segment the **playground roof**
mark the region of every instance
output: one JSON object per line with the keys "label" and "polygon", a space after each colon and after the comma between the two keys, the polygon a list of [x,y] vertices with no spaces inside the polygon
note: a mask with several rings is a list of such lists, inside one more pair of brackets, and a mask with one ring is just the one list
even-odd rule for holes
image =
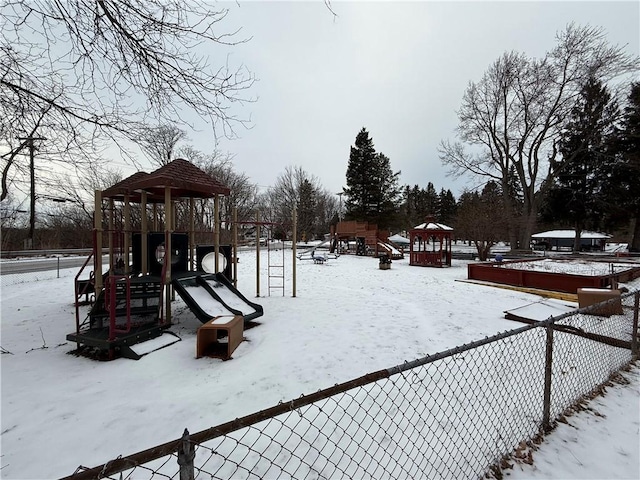
{"label": "playground roof", "polygon": [[144,190],[158,197],[164,196],[165,188],[171,187],[171,197],[184,197],[205,198],[214,197],[218,195],[228,196],[232,192],[229,188],[185,159],[176,159],[155,171],[129,183],[128,187],[132,190]]}
{"label": "playground roof", "polygon": [[131,185],[139,180],[145,178],[150,174],[140,171],[142,172],[137,172],[106,189],[102,193],[102,198],[119,198],[123,197],[128,194],[134,194],[139,198],[139,194],[135,194],[133,190],[131,187]]}

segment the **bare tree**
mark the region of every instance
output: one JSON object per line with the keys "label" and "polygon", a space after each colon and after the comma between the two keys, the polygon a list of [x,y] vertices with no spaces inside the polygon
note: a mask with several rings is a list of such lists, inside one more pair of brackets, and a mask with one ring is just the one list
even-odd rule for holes
{"label": "bare tree", "polygon": [[[609,45],[601,28],[579,27],[572,24],[557,36],[557,46],[541,59],[530,58],[521,53],[507,52],[492,64],[479,82],[471,82],[465,92],[458,115],[459,121],[457,132],[461,142],[442,141],[440,148],[442,162],[449,166],[453,174],[471,173],[496,180],[505,194],[503,201],[506,214],[510,220],[509,238],[513,248],[527,248],[535,225],[542,195],[541,186],[550,184],[547,180],[559,172],[550,170],[550,162],[557,156],[556,142],[583,84],[591,76],[604,82],[637,69],[639,60],[625,53],[622,47]],[[512,191],[514,176],[522,195],[521,213],[515,211],[514,204],[508,193]],[[467,151],[464,145],[472,147],[472,152]]]}
{"label": "bare tree", "polygon": [[[141,125],[183,122],[183,113],[193,112],[212,125],[215,134],[234,135],[234,127],[244,122],[231,111],[232,103],[245,101],[244,92],[255,80],[244,66],[228,66],[227,48],[246,40],[237,38],[238,32],[220,33],[227,9],[213,10],[210,3],[202,0],[98,0],[90,2],[82,0],[5,0],[0,3],[0,110],[3,120],[0,130],[0,144],[3,148],[3,199],[8,188],[11,167],[18,167],[24,145],[18,138],[36,135],[48,138],[49,158],[76,165],[94,162],[104,139],[139,141]],[[210,60],[215,54],[220,58],[216,61]]]}
{"label": "bare tree", "polygon": [[318,178],[310,174],[300,167],[287,166],[283,173],[279,175],[274,186],[270,188],[267,194],[268,214],[271,221],[288,225],[291,221],[291,212],[295,206],[298,210],[298,238],[300,238],[303,231],[310,236],[328,232],[329,223],[337,213],[338,207],[335,196],[323,188]]}
{"label": "bare tree", "polygon": [[[258,196],[258,189],[257,185],[250,181],[249,177],[244,173],[235,171],[233,165],[233,156],[216,151],[212,154],[204,156],[193,162],[217,180],[231,189],[231,195],[222,199],[220,205],[220,213],[224,228],[230,229],[233,216],[233,208],[237,207],[238,220],[249,219],[256,208]],[[211,217],[214,212],[210,212]]]}
{"label": "bare tree", "polygon": [[138,142],[144,152],[154,165],[161,166],[166,165],[176,158],[177,147],[178,143],[187,139],[187,133],[183,130],[174,125],[166,124],[155,127],[143,127],[141,131],[140,138]]}
{"label": "bare tree", "polygon": [[488,181],[481,193],[465,191],[461,196],[458,205],[458,210],[455,221],[456,235],[472,242],[475,246],[480,260],[486,261],[492,248],[498,241],[502,240],[507,226],[507,220],[504,214],[504,209],[500,201],[501,192],[496,182]]}

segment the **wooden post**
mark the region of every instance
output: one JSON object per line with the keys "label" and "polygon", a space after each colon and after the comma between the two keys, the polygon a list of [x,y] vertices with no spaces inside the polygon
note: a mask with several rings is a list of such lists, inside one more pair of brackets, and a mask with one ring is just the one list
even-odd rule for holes
{"label": "wooden post", "polygon": [[153,213],[152,211],[153,217],[153,224],[152,222],[153,227],[153,231],[156,232],[158,231],[158,220],[157,203],[154,202],[153,205]]}
{"label": "wooden post", "polygon": [[546,327],[546,345],[545,368],[545,381],[544,388],[543,411],[542,428],[544,432],[548,432],[551,430],[550,419],[551,395],[552,383],[552,368],[553,346],[553,327],[551,324]]}
{"label": "wooden post", "polygon": [[260,297],[260,213],[261,212],[257,211],[256,219],[256,297]]}
{"label": "wooden post", "polygon": [[167,186],[165,189],[165,255],[164,260],[166,263],[166,270],[164,279],[165,291],[165,322],[171,324],[171,258],[172,246],[171,242],[172,214],[171,188]]}
{"label": "wooden post", "polygon": [[102,225],[102,196],[100,190],[94,190],[94,219],[95,241],[94,264],[95,291],[96,295],[102,290],[102,236],[103,232]]}
{"label": "wooden post", "polygon": [[130,252],[131,230],[130,205],[130,198],[127,193],[124,197],[124,233],[123,231],[124,238],[123,253],[124,269],[124,273],[128,274],[130,270],[130,260],[129,256]]}
{"label": "wooden post", "polygon": [[297,258],[296,254],[297,250],[297,210],[294,206],[292,217],[293,229],[292,242],[292,297],[296,298],[296,262]]}
{"label": "wooden post", "polygon": [[114,217],[114,200],[109,198],[108,207],[108,247],[109,269],[110,272],[113,272],[114,265],[113,256],[113,247],[114,249],[113,240],[114,232],[115,228]]}
{"label": "wooden post", "polygon": [[640,301],[640,291],[635,293],[634,306],[633,316],[632,339],[632,356],[635,361],[638,357],[638,325],[639,321]]}
{"label": "wooden post", "polygon": [[144,276],[148,274],[148,229],[147,206],[147,193],[142,191],[141,196],[141,264],[141,272]]}
{"label": "wooden post", "polygon": [[180,466],[179,475],[180,480],[194,480],[195,476],[194,462],[195,454],[195,450],[193,445],[190,440],[189,430],[185,429],[178,448],[177,457],[178,465]]}
{"label": "wooden post", "polygon": [[220,227],[219,200],[219,195],[216,194],[214,198],[214,255],[214,270],[216,274],[220,271],[219,267]]}
{"label": "wooden post", "polygon": [[194,204],[194,198],[190,196],[189,211],[189,247],[190,269],[192,271],[196,271],[195,245],[195,222],[194,215],[195,217]]}
{"label": "wooden post", "polygon": [[238,222],[237,211],[237,207],[233,206],[233,238],[232,249],[233,281],[234,287],[238,288],[237,287],[237,261],[238,239],[238,227],[237,229]]}

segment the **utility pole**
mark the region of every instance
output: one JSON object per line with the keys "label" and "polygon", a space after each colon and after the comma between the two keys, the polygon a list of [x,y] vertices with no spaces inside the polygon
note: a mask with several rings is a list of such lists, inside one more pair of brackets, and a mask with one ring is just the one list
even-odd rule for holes
{"label": "utility pole", "polygon": [[335,194],[339,196],[339,207],[338,218],[341,223],[342,219],[342,197],[344,193],[345,192],[338,192],[340,193]]}
{"label": "utility pole", "polygon": [[43,137],[35,137],[31,135],[27,137],[20,137],[19,140],[25,142],[29,149],[30,161],[30,217],[29,232],[27,242],[26,249],[33,249],[33,242],[35,226],[35,202],[36,198],[35,189],[35,179],[34,156],[35,147],[33,142],[36,140],[47,140]]}

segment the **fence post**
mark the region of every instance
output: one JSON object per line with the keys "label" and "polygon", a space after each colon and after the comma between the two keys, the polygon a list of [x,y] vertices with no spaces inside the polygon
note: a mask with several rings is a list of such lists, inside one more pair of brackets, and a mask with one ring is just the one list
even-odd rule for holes
{"label": "fence post", "polygon": [[545,433],[551,430],[550,420],[551,393],[552,381],[552,368],[553,346],[553,325],[549,324],[546,328],[546,345],[545,368],[544,401],[543,399],[543,411],[542,428]]}
{"label": "fence post", "polygon": [[58,255],[57,260],[57,278],[60,278],[60,258]]}
{"label": "fence post", "polygon": [[632,357],[634,360],[638,358],[638,325],[639,321],[640,299],[640,291],[635,292],[634,307],[633,317],[632,338]]}
{"label": "fence post", "polygon": [[195,476],[194,466],[195,450],[193,445],[190,440],[190,436],[188,430],[185,428],[177,454],[178,460],[178,464],[180,467],[179,476],[180,480],[194,480]]}

